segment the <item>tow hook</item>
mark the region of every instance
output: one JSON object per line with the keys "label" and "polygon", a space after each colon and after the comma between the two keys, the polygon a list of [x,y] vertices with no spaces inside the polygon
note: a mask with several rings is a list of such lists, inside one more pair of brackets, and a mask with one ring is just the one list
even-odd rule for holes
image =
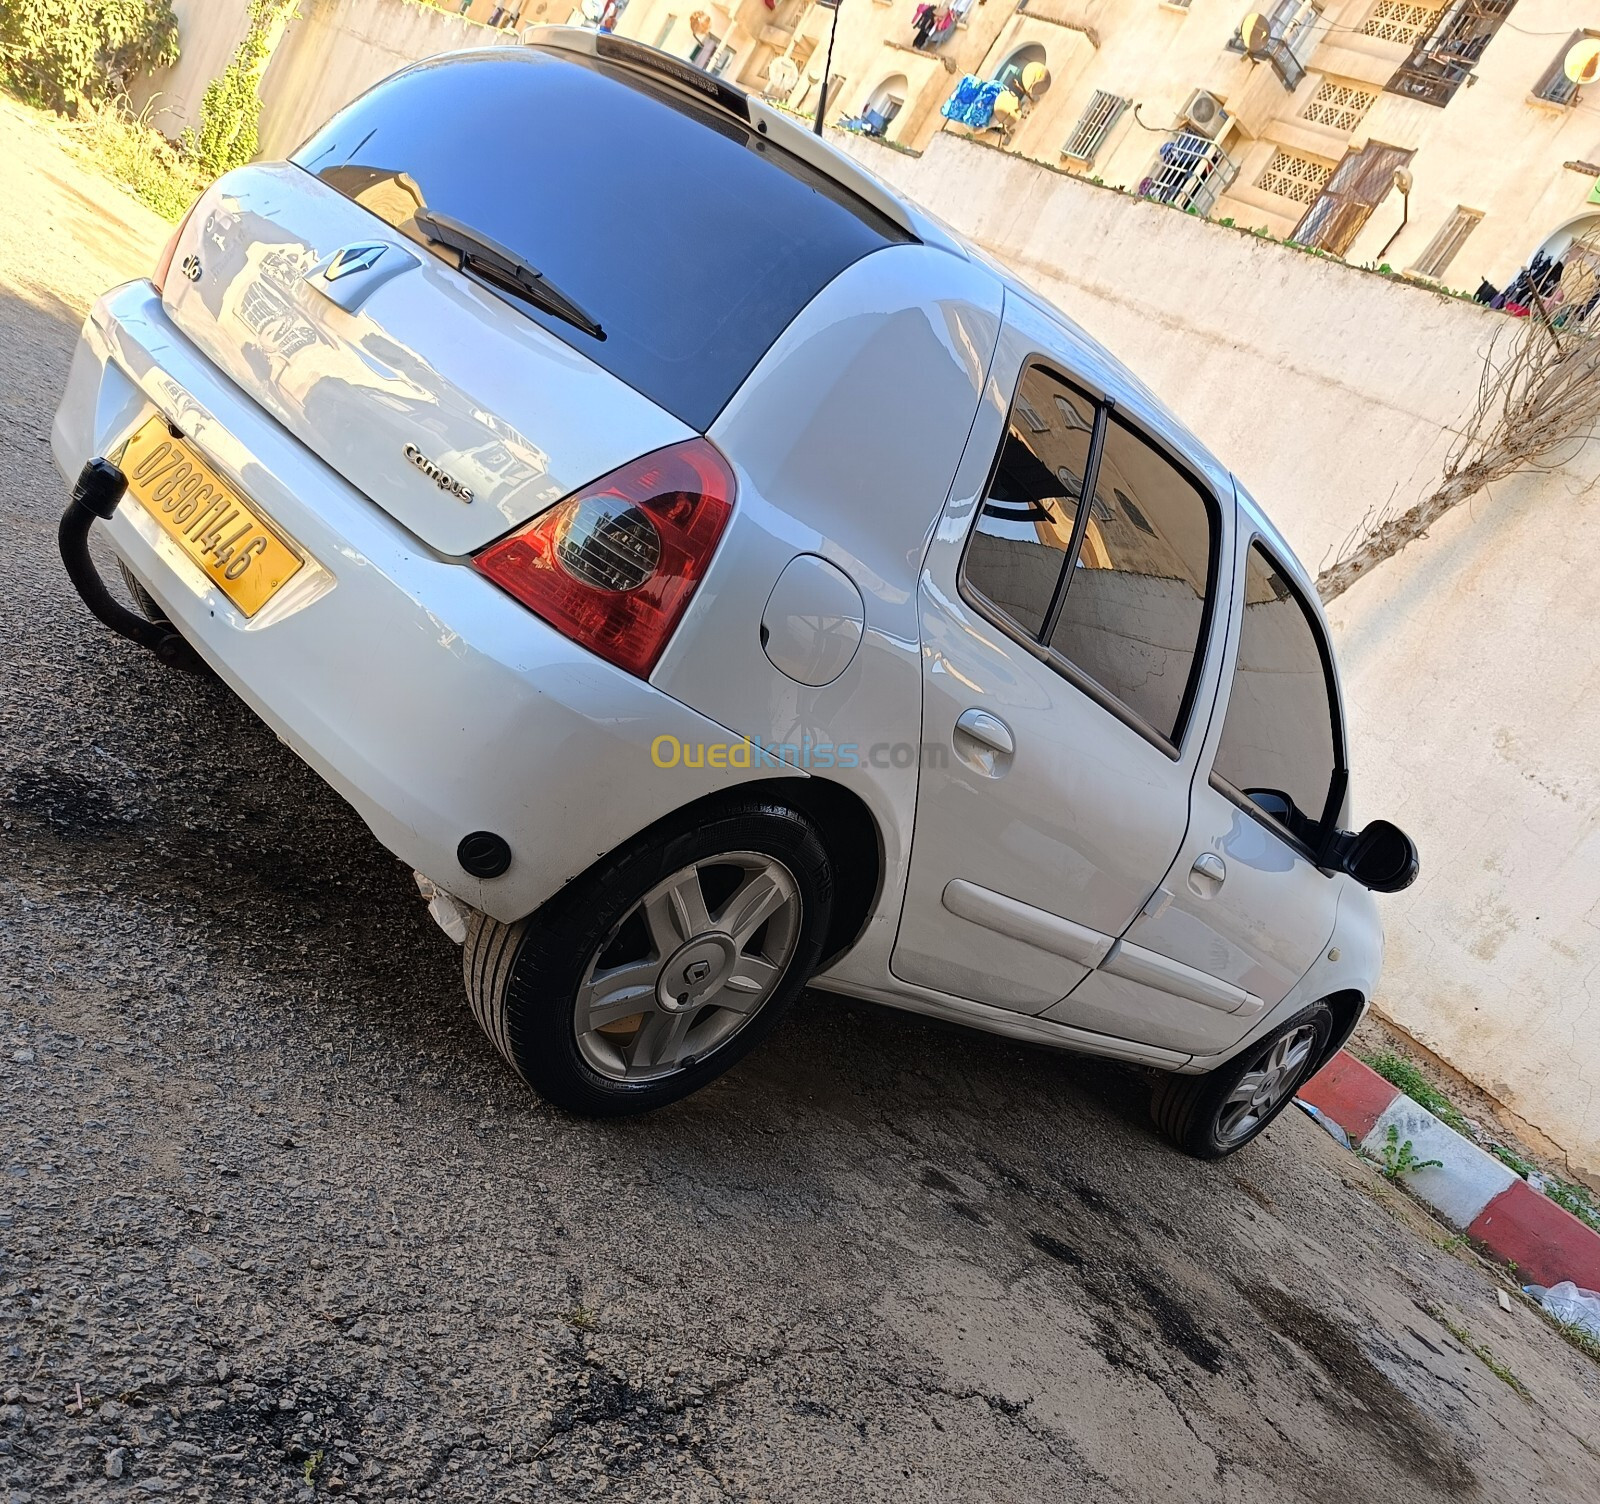
{"label": "tow hook", "polygon": [[63,565],[77,593],[94,616],[115,633],[146,648],[171,667],[198,674],[207,673],[206,666],[186,640],[170,627],[153,622],[119,604],[106,588],[95,567],[89,548],[89,532],[95,519],[110,520],[126,491],[127,481],[119,468],[107,459],[97,458],[86,463],[79,475],[58,528],[58,543]]}

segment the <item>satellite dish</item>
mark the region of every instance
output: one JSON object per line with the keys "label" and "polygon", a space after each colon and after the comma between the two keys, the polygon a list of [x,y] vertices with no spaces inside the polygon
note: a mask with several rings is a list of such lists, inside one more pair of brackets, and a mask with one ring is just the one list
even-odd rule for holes
{"label": "satellite dish", "polygon": [[1564,76],[1576,86],[1590,83],[1600,76],[1600,40],[1588,39],[1579,42],[1569,49],[1564,58],[1563,68]]}
{"label": "satellite dish", "polygon": [[1260,13],[1252,12],[1246,15],[1240,26],[1240,34],[1246,56],[1257,61],[1265,54],[1265,50],[1271,40],[1271,32],[1269,24]]}
{"label": "satellite dish", "polygon": [[702,10],[693,12],[688,20],[691,34],[697,42],[703,41],[709,33],[712,24],[710,15]]}
{"label": "satellite dish", "polygon": [[994,116],[1014,120],[1020,117],[1021,100],[1008,88],[1001,91],[994,101],[992,112]]}
{"label": "satellite dish", "polygon": [[790,56],[782,55],[773,60],[769,66],[767,76],[768,92],[785,96],[794,88],[799,78],[799,69]]}
{"label": "satellite dish", "polygon": [[1043,62],[1033,61],[1025,65],[1020,76],[1020,84],[1028,99],[1036,101],[1048,90],[1052,81],[1050,71]]}

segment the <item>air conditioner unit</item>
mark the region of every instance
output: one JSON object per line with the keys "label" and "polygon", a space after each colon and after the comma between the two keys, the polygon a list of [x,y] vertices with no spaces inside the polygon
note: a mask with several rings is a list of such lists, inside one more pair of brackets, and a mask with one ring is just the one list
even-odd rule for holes
{"label": "air conditioner unit", "polygon": [[1206,90],[1196,90],[1191,96],[1182,113],[1185,124],[1196,133],[1214,140],[1228,123],[1229,116],[1221,101],[1217,96]]}

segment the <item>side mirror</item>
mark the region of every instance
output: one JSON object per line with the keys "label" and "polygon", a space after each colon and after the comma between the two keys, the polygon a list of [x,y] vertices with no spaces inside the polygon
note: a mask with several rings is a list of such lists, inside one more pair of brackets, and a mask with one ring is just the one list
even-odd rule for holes
{"label": "side mirror", "polygon": [[1419,856],[1414,842],[1393,823],[1376,819],[1367,824],[1359,834],[1346,838],[1337,854],[1337,865],[1360,884],[1372,891],[1388,893],[1403,890],[1415,880],[1419,870]]}

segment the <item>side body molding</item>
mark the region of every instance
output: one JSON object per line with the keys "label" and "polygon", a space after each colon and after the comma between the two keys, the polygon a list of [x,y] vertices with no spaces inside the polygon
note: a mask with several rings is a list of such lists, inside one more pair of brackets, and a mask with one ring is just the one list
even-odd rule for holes
{"label": "side body molding", "polygon": [[962,879],[949,881],[942,892],[942,905],[950,913],[1013,939],[1085,966],[1226,1013],[1247,1017],[1262,1011],[1263,1000],[1238,987],[1171,958],[1111,937],[1000,893]]}
{"label": "side body molding", "polygon": [[949,912],[1013,939],[1066,958],[1093,970],[1115,946],[1111,938],[1094,930],[960,878],[946,884],[940,901]]}
{"label": "side body molding", "polygon": [[1250,1016],[1262,1010],[1263,1000],[1234,985],[1173,959],[1124,941],[1117,941],[1098,968],[1107,973],[1226,1013]]}

